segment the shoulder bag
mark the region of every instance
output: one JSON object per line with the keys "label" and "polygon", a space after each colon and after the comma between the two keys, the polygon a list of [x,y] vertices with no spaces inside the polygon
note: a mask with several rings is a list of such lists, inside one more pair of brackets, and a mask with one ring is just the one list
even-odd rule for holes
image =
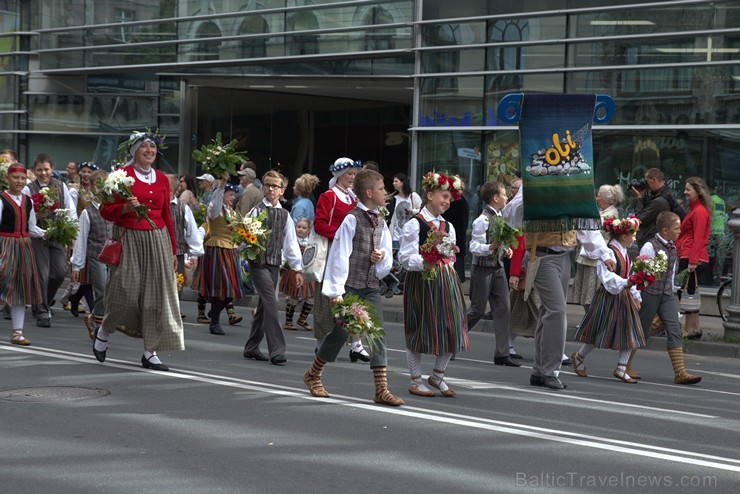
{"label": "shoulder bag", "polygon": [[[698,282],[698,276],[695,269],[694,272],[688,274],[681,291],[679,307],[680,311],[684,313],[699,312],[701,308],[700,292]],[[695,288],[694,293],[688,293],[689,278],[693,275],[694,277],[694,284]]]}
{"label": "shoulder bag", "polygon": [[107,239],[98,256],[98,260],[110,266],[118,266],[120,262],[122,250],[122,239],[126,232],[126,229],[118,239]]}
{"label": "shoulder bag", "polygon": [[[328,238],[318,234],[312,230],[302,257],[302,274],[304,281],[311,282],[309,281],[322,282],[328,253]],[[329,224],[331,224],[337,199],[336,194],[334,194],[334,202],[330,214]]]}

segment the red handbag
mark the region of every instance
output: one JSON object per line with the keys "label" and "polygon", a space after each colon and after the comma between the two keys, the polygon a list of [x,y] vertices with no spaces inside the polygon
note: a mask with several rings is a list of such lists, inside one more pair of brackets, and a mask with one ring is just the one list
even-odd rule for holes
{"label": "red handbag", "polygon": [[119,266],[122,250],[122,245],[121,241],[126,231],[116,240],[114,239],[107,239],[98,256],[98,260],[110,266]]}

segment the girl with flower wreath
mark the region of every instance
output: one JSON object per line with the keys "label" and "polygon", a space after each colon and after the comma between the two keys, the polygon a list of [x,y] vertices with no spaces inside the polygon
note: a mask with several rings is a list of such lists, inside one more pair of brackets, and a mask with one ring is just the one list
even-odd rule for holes
{"label": "girl with flower wreath", "polygon": [[595,348],[607,348],[619,351],[618,364],[613,373],[614,377],[626,383],[637,383],[637,376],[630,376],[631,362],[635,350],[646,345],[638,311],[640,307],[641,297],[638,290],[629,279],[631,263],[626,250],[635,242],[636,233],[639,229],[640,222],[635,216],[622,219],[611,217],[603,221],[603,229],[613,237],[608,246],[612,251],[616,259],[616,269],[612,272],[602,263],[597,264],[597,274],[601,283],[575,335],[575,339],[583,343],[580,349],[571,356],[575,373],[581,377],[588,377],[584,362],[587,355]]}
{"label": "girl with flower wreath", "polygon": [[[466,308],[458,276],[454,268],[454,255],[430,265],[422,255],[421,248],[430,236],[442,232],[451,238],[453,245],[456,235],[454,227],[442,218],[442,214],[449,208],[451,201],[456,199],[462,194],[462,184],[459,177],[430,172],[424,176],[422,183],[425,205],[421,211],[405,224],[400,241],[398,260],[407,271],[404,292],[404,320],[407,358],[411,379],[409,394],[430,397],[435,395],[435,389],[448,398],[456,393],[444,380],[445,371],[452,355],[468,349]],[[437,356],[433,371],[427,382],[429,387],[421,380],[421,353]]]}
{"label": "girl with flower wreath", "polygon": [[41,303],[41,286],[32,249],[31,237],[42,239],[45,233],[36,224],[36,217],[31,198],[22,192],[27,180],[26,168],[14,162],[7,167],[6,172],[7,189],[0,193],[0,303],[8,307],[12,324],[10,342],[11,344],[27,346],[32,342],[24,336],[23,331],[27,304]]}

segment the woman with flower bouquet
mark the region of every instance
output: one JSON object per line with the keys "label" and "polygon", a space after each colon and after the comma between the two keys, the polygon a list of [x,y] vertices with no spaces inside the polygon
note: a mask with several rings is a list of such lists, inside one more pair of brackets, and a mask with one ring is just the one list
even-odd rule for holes
{"label": "woman with flower bouquet", "polygon": [[209,299],[211,303],[211,309],[208,314],[209,320],[209,333],[215,335],[226,335],[220,324],[220,313],[234,300],[244,297],[243,287],[239,275],[239,258],[237,249],[238,245],[232,237],[232,223],[236,217],[232,208],[236,194],[236,187],[228,184],[229,178],[228,173],[223,173],[219,184],[213,192],[207,211],[209,233],[204,243],[205,253],[202,264],[200,293],[201,297]]}
{"label": "woman with flower bouquet", "polygon": [[[458,176],[448,176],[431,171],[424,176],[422,181],[423,195],[426,203],[422,211],[405,224],[397,258],[407,271],[404,290],[404,317],[407,357],[411,378],[409,393],[420,396],[435,396],[434,388],[444,396],[454,396],[455,392],[444,380],[444,373],[452,355],[468,349],[466,308],[458,276],[454,269],[454,248],[456,233],[454,227],[440,216],[449,208],[450,202],[462,194],[462,184]],[[422,382],[421,369],[421,353],[437,356],[433,372],[427,381],[429,388]]]}
{"label": "woman with flower bouquet", "polygon": [[163,148],[164,136],[148,130],[144,132],[134,131],[123,145],[133,158],[121,169],[112,172],[104,182],[100,210],[101,217],[114,224],[113,237],[121,242],[122,247],[119,264],[110,268],[105,293],[106,312],[102,324],[94,330],[93,352],[98,361],[105,362],[109,335],[117,331],[132,337],[143,339],[144,351],[140,361],[144,368],[165,371],[170,369],[158,358],[157,351],[184,351],[184,337],[174,272],[176,268],[176,245],[174,228],[169,206],[170,196],[170,184],[165,174],[153,168],[159,149]]}
{"label": "woman with flower bouquet", "polygon": [[619,351],[618,364],[612,375],[625,383],[636,383],[639,376],[631,370],[631,361],[637,348],[645,347],[645,339],[638,312],[640,307],[641,295],[630,274],[632,266],[626,250],[634,243],[640,223],[638,219],[632,216],[622,219],[611,217],[603,221],[603,229],[613,237],[608,245],[616,259],[617,268],[612,273],[603,262],[597,265],[597,274],[602,284],[597,291],[575,335],[576,340],[583,343],[580,349],[571,356],[575,373],[583,378],[588,376],[584,362],[587,355],[595,348],[606,348]]}
{"label": "woman with flower bouquet", "polygon": [[4,181],[6,189],[0,192],[0,303],[8,307],[12,324],[10,340],[11,344],[27,346],[32,342],[23,335],[26,304],[38,304],[41,300],[41,291],[40,282],[33,253],[31,237],[41,239],[45,233],[36,224],[36,218],[31,199],[21,192],[26,185],[27,176],[25,168],[21,165],[14,163],[2,168],[0,178]]}
{"label": "woman with flower bouquet", "polygon": [[[34,167],[36,179],[29,183],[24,191],[33,199],[34,207],[39,227],[44,228],[60,214],[56,212],[64,209],[64,213],[72,221],[77,221],[77,216],[70,193],[66,185],[60,181],[52,177],[53,165],[51,157],[46,154],[40,154],[35,158]],[[66,247],[56,242],[48,242],[40,238],[32,238],[32,244],[41,287],[41,303],[34,305],[32,309],[36,316],[36,326],[41,327],[51,327],[50,303],[54,298],[57,291],[64,281],[68,271]]]}

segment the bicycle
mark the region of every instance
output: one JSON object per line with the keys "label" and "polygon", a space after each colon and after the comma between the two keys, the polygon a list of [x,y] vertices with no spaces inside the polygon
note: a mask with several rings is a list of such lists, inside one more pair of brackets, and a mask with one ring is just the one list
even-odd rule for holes
{"label": "bicycle", "polygon": [[728,290],[728,299],[731,297],[732,283],[733,278],[731,274],[721,278],[721,283],[718,289],[717,294],[717,305],[721,318],[722,316],[723,321],[727,321],[728,317],[727,307],[730,303],[730,301],[725,299],[724,294],[725,290]]}

